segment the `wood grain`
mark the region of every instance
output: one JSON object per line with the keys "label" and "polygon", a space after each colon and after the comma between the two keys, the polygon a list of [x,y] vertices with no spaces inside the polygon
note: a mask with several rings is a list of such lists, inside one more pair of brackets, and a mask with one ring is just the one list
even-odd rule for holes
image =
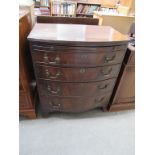
{"label": "wood grain", "polygon": [[131,109],[135,108],[135,52],[134,50],[130,50],[128,49],[125,56],[123,65],[122,65],[120,74],[117,80],[115,88],[113,92],[113,94],[110,103],[111,105],[108,106],[108,110],[110,107],[110,111],[117,111],[122,110]]}
{"label": "wood grain", "polygon": [[77,44],[83,42],[97,42],[95,43],[102,42],[108,42],[106,43],[113,42],[119,42],[126,41],[126,43],[129,39],[127,36],[123,35],[109,26],[104,26],[86,25],[80,25],[72,24],[74,25],[68,24],[41,24],[36,23],[28,37],[29,40],[34,41],[43,41],[48,42],[46,41],[56,42],[60,42],[58,43],[65,42],[76,42]]}
{"label": "wood grain", "polygon": [[121,65],[119,64],[107,66],[101,67],[93,67],[89,68],[85,67],[57,67],[46,65],[41,65],[37,64],[35,65],[37,76],[38,74],[38,78],[43,79],[54,81],[65,82],[82,82],[99,81],[104,80],[112,78],[116,78],[120,69]]}
{"label": "wood grain", "polygon": [[20,115],[23,115],[28,117],[29,118],[36,118],[35,109],[35,101],[34,97],[35,93],[33,88],[31,86],[30,88],[30,84],[34,79],[34,74],[32,69],[33,69],[31,56],[30,53],[28,44],[27,37],[31,30],[31,28],[30,13],[27,11],[22,11],[19,18],[19,111]]}
{"label": "wood grain", "polygon": [[43,115],[47,116],[49,112],[59,111],[60,112],[82,112],[87,111],[94,108],[99,108],[106,109],[116,81],[120,68],[122,62],[127,48],[128,38],[110,27],[105,27],[86,25],[55,24],[36,24],[34,28],[28,38],[30,42],[30,46],[34,69],[35,69],[35,76],[36,76],[41,109]]}

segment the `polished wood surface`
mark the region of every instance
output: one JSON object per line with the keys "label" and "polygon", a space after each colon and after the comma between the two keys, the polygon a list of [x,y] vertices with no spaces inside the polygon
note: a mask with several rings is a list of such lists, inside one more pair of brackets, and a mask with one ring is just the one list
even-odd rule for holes
{"label": "polished wood surface", "polygon": [[[113,29],[109,27],[105,27],[85,25],[74,25],[70,26],[70,24],[37,24],[32,31],[28,38],[30,44],[31,54],[33,61],[33,65],[34,67],[40,101],[41,112],[46,116],[50,112],[56,111],[71,112],[83,112],[97,107],[106,110],[111,95],[125,54],[128,42],[128,38]],[[78,33],[73,33],[73,31]],[[117,36],[115,39],[115,35]]]}
{"label": "polished wood surface", "polygon": [[48,94],[52,96],[80,96],[78,97],[97,95],[103,95],[103,94],[108,92],[112,90],[114,86],[115,82],[115,79],[113,78],[108,80],[96,82],[78,83],[71,83],[73,82],[68,83],[64,82],[52,82],[48,80],[38,80],[39,87],[40,91],[40,93],[45,95]]}
{"label": "polished wood surface", "polygon": [[[66,50],[66,53],[65,51],[65,47],[63,47],[61,47],[61,51],[58,50],[59,51],[52,50],[55,52],[49,52],[46,50],[33,50],[32,57],[34,62],[37,63],[49,65],[58,66],[62,66],[66,67],[71,66],[76,67],[80,66],[91,67],[101,66],[110,65],[122,62],[124,55],[125,54],[123,50],[110,52],[109,51],[105,52],[104,53],[104,49],[102,52],[92,52],[88,51],[88,53],[86,52],[81,48],[81,50],[79,48],[79,51],[83,50],[81,51],[84,51],[79,53],[75,51],[74,49],[72,50]],[[63,51],[62,53],[63,49],[64,48],[64,53]],[[93,51],[93,48],[92,49]]]}
{"label": "polished wood surface", "polygon": [[36,72],[39,78],[42,79],[56,81],[72,82],[70,81],[77,82],[88,82],[88,80],[91,81],[99,81],[117,77],[119,71],[121,66],[120,64],[108,66],[98,67],[86,68],[88,67],[57,67],[46,65],[47,66],[43,65],[35,64]]}
{"label": "polished wood surface", "polygon": [[45,16],[37,16],[37,23],[51,23],[66,24],[76,24],[91,25],[98,25],[99,21],[98,19],[90,18],[83,18],[77,17],[79,18],[73,17],[61,17]]}
{"label": "polished wood surface", "polygon": [[117,83],[112,96],[113,96],[111,101],[112,103],[111,108],[110,106],[110,111],[117,111],[122,110],[131,109],[135,108],[135,51],[133,46],[129,45],[128,48],[126,55],[124,59],[124,63],[123,63],[119,77],[121,79],[118,79]]}
{"label": "polished wood surface", "polygon": [[53,97],[49,96],[45,97],[46,96],[41,96],[41,102],[45,104],[41,104],[41,107],[43,115],[47,115],[48,116],[49,111],[54,112],[54,111],[61,112],[70,112],[74,113],[78,112],[83,112],[99,107],[101,108],[106,107],[108,100],[109,102],[110,92],[109,94],[105,94],[101,96],[83,97],[85,98],[77,97]]}
{"label": "polished wood surface", "polygon": [[128,37],[124,35],[123,35],[109,26],[103,26],[85,25],[67,24],[39,24],[37,22],[33,28],[33,29],[28,37],[29,40],[34,41],[45,41],[45,42],[49,41],[62,43],[69,42],[76,42],[76,44],[78,44],[82,42],[94,42],[98,43],[108,42],[106,43],[117,42],[128,41]]}
{"label": "polished wood surface", "polygon": [[31,86],[30,85],[34,78],[32,67],[32,62],[29,49],[27,38],[28,34],[30,33],[31,27],[30,15],[28,11],[20,11],[19,22],[19,111],[20,115],[22,115],[26,116],[30,118],[36,118],[35,107],[35,87]]}

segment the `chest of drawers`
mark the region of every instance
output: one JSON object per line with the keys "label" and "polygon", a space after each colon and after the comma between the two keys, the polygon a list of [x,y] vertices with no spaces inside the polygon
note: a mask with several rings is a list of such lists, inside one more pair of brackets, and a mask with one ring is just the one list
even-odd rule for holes
{"label": "chest of drawers", "polygon": [[40,100],[40,105],[42,113],[46,115],[50,112],[58,111],[63,112],[80,112],[87,111],[94,108],[100,107],[106,109],[120,69],[122,61],[124,57],[127,46],[128,41],[127,37],[121,34],[110,27],[94,26],[87,25],[49,24],[36,24],[28,37],[30,44],[31,54],[37,82],[37,86]]}

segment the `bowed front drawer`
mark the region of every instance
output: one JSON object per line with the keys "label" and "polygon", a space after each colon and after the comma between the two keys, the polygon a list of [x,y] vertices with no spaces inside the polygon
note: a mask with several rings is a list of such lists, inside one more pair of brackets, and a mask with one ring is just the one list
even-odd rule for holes
{"label": "bowed front drawer", "polygon": [[44,65],[40,65],[36,64],[35,66],[37,75],[41,79],[46,79],[54,81],[71,82],[83,82],[96,81],[105,80],[111,78],[116,78],[117,76],[121,65],[120,64],[108,66],[98,67],[89,68],[83,67],[57,67]]}
{"label": "bowed front drawer", "polygon": [[99,107],[106,107],[110,97],[110,93],[108,93],[101,96],[85,97],[56,97],[46,96],[46,95],[41,97],[41,102],[45,104],[40,106],[43,106],[44,111],[49,111],[54,112],[52,111],[69,112],[82,112]]}
{"label": "bowed front drawer", "polygon": [[124,56],[124,51],[120,50],[121,51],[116,51],[108,52],[110,51],[100,52],[95,52],[91,51],[87,52],[82,51],[80,52],[75,52],[71,51],[67,52],[63,52],[51,51],[52,52],[41,50],[34,50],[32,53],[33,62],[41,64],[43,64],[55,66],[62,66],[66,67],[70,66],[77,67],[81,66],[90,67],[102,66],[116,64],[121,63]]}
{"label": "bowed front drawer", "polygon": [[99,82],[93,82],[79,83],[75,83],[69,82],[71,83],[61,82],[52,82],[48,80],[38,80],[40,92],[41,94],[45,95],[47,94],[53,96],[86,96],[101,95],[108,92],[112,91],[113,87],[114,87],[115,79],[111,79],[107,80]]}

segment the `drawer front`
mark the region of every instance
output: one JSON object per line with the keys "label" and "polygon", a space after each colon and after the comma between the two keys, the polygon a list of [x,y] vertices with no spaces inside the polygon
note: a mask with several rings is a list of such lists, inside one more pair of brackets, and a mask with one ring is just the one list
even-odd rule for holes
{"label": "drawer front", "polygon": [[78,52],[82,52],[80,51],[87,52],[105,52],[114,51],[125,50],[127,49],[127,45],[117,45],[111,46],[95,47],[83,47],[67,46],[63,46],[53,45],[41,43],[37,44],[33,44],[31,45],[31,49],[35,51],[35,50],[39,50],[51,52],[73,52],[71,51]]}
{"label": "drawer front", "polygon": [[101,94],[106,93],[112,91],[113,87],[114,87],[115,79],[110,79],[108,80],[107,80],[99,82],[81,83],[72,83],[56,82],[52,82],[48,80],[39,80],[39,89],[40,93],[44,95],[47,94],[53,96],[86,96],[99,95],[103,95]]}
{"label": "drawer front", "polygon": [[96,96],[87,98],[75,97],[69,97],[71,98],[63,97],[44,97],[46,96],[41,97],[41,103],[43,108],[47,109],[52,112],[53,111],[71,112],[82,112],[87,111],[94,108],[101,107],[106,107],[109,101],[110,96],[111,94],[107,93],[109,94],[102,94],[102,96]]}
{"label": "drawer front", "polygon": [[121,50],[122,51],[110,52],[112,51],[106,52],[86,52],[88,53],[80,52],[82,53],[76,52],[53,52],[41,51],[37,50],[32,52],[32,56],[33,60],[34,63],[45,64],[55,66],[65,66],[65,67],[69,66],[73,66],[80,67],[78,66],[92,67],[109,65],[114,64],[121,63],[124,57],[125,51]]}
{"label": "drawer front", "polygon": [[53,81],[57,81],[72,82],[79,82],[92,81],[96,81],[103,80],[115,77],[117,77],[118,74],[120,69],[120,64],[108,66],[92,68],[83,68],[85,67],[77,68],[68,68],[48,66],[42,65],[38,65],[38,63],[35,67],[36,69],[37,77],[43,79],[49,79]]}

